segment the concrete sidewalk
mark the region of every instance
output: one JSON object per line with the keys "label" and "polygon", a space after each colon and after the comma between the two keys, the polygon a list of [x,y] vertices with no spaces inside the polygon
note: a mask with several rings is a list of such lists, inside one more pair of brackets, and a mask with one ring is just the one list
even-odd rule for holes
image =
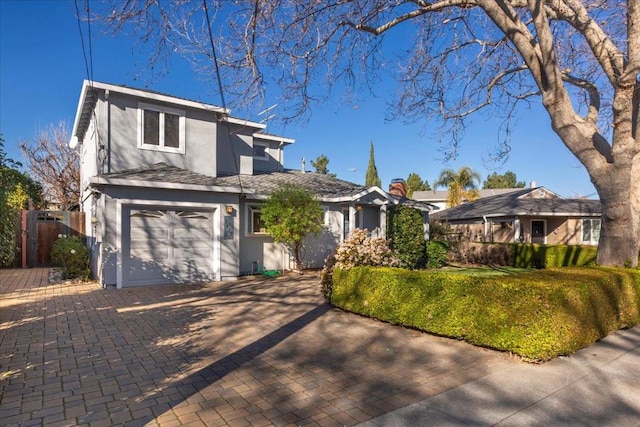
{"label": "concrete sidewalk", "polygon": [[361,427],[386,426],[542,426],[565,425],[596,426],[640,426],[640,326],[631,329],[619,331],[570,357],[560,357],[542,365],[519,364],[462,385],[443,393],[360,424]]}

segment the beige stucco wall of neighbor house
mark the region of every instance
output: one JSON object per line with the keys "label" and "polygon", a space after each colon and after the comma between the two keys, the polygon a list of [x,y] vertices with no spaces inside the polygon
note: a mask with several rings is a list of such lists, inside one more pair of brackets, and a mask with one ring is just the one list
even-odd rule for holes
{"label": "beige stucco wall of neighbor house", "polygon": [[[559,244],[578,245],[585,244],[582,240],[582,218],[548,217],[541,217],[521,216],[519,218],[521,226],[520,241],[527,243],[531,243],[531,221],[544,221],[546,224],[546,244],[555,245]],[[485,241],[492,241],[498,243],[510,243],[515,241],[515,232],[513,222],[509,221],[502,223],[497,221],[492,223],[492,228],[487,227],[487,234],[485,237],[485,225],[481,223],[452,225],[453,232],[459,234],[462,239],[478,242]]]}
{"label": "beige stucco wall of neighbor house", "polygon": [[523,227],[523,242],[531,243],[531,221],[544,221],[546,224],[546,244],[581,244],[580,237],[580,219],[575,219],[563,217],[539,217],[524,216],[519,219]]}

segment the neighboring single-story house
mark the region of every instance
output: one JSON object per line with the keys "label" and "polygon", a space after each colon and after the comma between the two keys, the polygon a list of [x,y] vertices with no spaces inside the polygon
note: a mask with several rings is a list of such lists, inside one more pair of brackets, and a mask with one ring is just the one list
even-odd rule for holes
{"label": "neighboring single-story house", "polygon": [[550,244],[581,244],[594,245],[598,243],[602,210],[600,201],[588,199],[565,199],[543,187],[521,189],[483,198],[431,214],[430,219],[450,225],[453,237],[471,241],[494,242],[520,242]]}
{"label": "neighboring single-story house", "polygon": [[[266,233],[260,218],[260,205],[275,190],[285,184],[294,184],[306,188],[318,198],[324,211],[324,230],[319,236],[310,236],[305,244],[304,262],[307,267],[322,267],[325,257],[355,228],[366,228],[377,236],[385,236],[386,208],[403,201],[378,187],[367,187],[324,175],[284,169],[284,150],[295,140],[266,133],[264,124],[234,117],[220,107],[150,91],[103,83],[84,81],[70,143],[81,155],[81,210],[86,213],[86,229],[92,256],[92,273],[103,285],[130,286],[151,284],[225,280],[267,269],[287,270],[293,267],[292,257],[285,245],[277,244]],[[427,223],[430,204],[423,203],[424,218]]]}

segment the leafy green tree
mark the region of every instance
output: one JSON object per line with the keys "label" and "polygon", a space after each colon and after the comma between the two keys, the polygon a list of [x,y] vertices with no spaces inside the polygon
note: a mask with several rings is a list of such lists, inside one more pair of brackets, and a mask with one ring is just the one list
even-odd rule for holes
{"label": "leafy green tree", "polygon": [[508,171],[503,174],[499,174],[498,175],[496,171],[489,175],[483,183],[483,189],[494,189],[517,188],[524,188],[526,185],[526,183],[522,181],[518,181],[515,173],[511,171]]}
{"label": "leafy green tree", "polygon": [[448,190],[447,206],[451,207],[461,204],[463,200],[476,200],[479,196],[477,189],[477,185],[480,181],[481,177],[479,173],[467,166],[462,166],[457,172],[451,169],[446,169],[441,172],[437,180],[434,184],[434,188],[442,187],[446,187]]}
{"label": "leafy green tree", "polygon": [[329,173],[328,166],[329,161],[328,157],[323,154],[319,156],[318,156],[316,160],[315,161],[311,160],[311,164],[315,169],[316,173],[328,175],[336,178],[336,174],[332,173]]}
{"label": "leafy green tree", "polygon": [[0,134],[0,267],[12,266],[15,256],[16,232],[16,211],[27,207],[28,201],[31,198],[37,206],[42,200],[42,192],[41,187],[28,176],[20,171],[21,164],[7,157],[4,148],[4,138]]}
{"label": "leafy green tree", "polygon": [[431,188],[427,180],[423,181],[418,173],[410,173],[405,181],[406,185],[407,191],[406,197],[411,198],[415,191],[430,191]]}
{"label": "leafy green tree", "polygon": [[368,167],[366,172],[365,183],[366,186],[376,186],[381,187],[381,181],[378,175],[377,169],[375,163],[374,146],[372,141],[370,144],[370,151]]}
{"label": "leafy green tree", "polygon": [[302,249],[305,238],[310,234],[318,234],[323,228],[322,210],[320,203],[310,192],[303,188],[295,186],[284,186],[272,194],[260,209],[262,221],[264,222],[267,232],[278,242],[288,245],[293,250],[297,270],[302,270]]}

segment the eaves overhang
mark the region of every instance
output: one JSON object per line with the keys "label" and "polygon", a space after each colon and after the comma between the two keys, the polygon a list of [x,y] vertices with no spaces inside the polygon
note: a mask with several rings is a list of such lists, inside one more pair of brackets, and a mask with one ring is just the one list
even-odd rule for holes
{"label": "eaves overhang", "polygon": [[116,178],[112,178],[101,176],[90,177],[90,185],[94,187],[101,186],[111,186],[134,187],[159,189],[180,190],[236,194],[247,193],[239,187],[210,185],[202,184],[191,184],[145,180],[139,180]]}

